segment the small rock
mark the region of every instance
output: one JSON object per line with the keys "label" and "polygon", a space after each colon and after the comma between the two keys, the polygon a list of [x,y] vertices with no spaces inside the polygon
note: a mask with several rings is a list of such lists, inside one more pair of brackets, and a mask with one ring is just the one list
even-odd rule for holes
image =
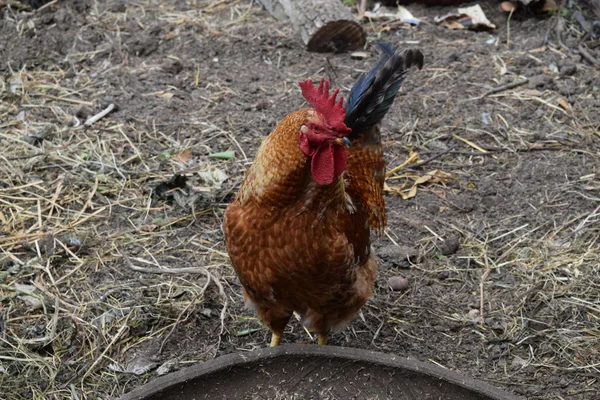
{"label": "small rock", "polygon": [[384,263],[389,263],[390,267],[405,268],[410,268],[412,261],[412,263],[416,262],[418,254],[417,250],[413,248],[401,246],[390,245],[381,248],[377,253]]}
{"label": "small rock", "polygon": [[459,237],[456,235],[451,235],[438,245],[438,249],[441,253],[442,255],[447,256],[451,255],[457,252],[459,248],[460,243],[459,242]]}
{"label": "small rock", "polygon": [[161,67],[163,71],[164,71],[173,75],[177,75],[178,74],[183,70],[183,66],[180,61],[171,59],[169,59],[163,63]]}
{"label": "small rock", "polygon": [[37,297],[29,295],[24,295],[26,296],[18,296],[19,299],[23,301],[28,305],[34,310],[37,309],[42,308],[43,304],[43,302]]}
{"label": "small rock", "polygon": [[479,323],[480,321],[480,311],[477,309],[472,309],[468,312],[467,317],[467,319],[474,323]]}
{"label": "small rock", "polygon": [[160,376],[164,375],[178,369],[179,365],[177,360],[168,360],[160,366],[158,368],[156,371],[157,375]]}
{"label": "small rock", "polygon": [[552,78],[548,75],[542,74],[543,75],[539,75],[529,78],[529,85],[528,85],[530,89],[546,89],[550,88],[550,87],[553,82]]}
{"label": "small rock", "polygon": [[265,100],[261,100],[254,105],[255,109],[258,111],[262,110],[267,109],[270,107],[270,103],[269,102]]}
{"label": "small rock", "polygon": [[156,368],[156,363],[151,361],[144,356],[139,356],[127,364],[124,372],[132,373],[139,376],[144,374]]}
{"label": "small rock", "polygon": [[66,7],[61,7],[54,13],[53,18],[54,22],[60,27],[62,26],[63,31],[64,30],[68,30],[68,28],[72,19],[72,15],[68,12],[68,8]]}
{"label": "small rock", "polygon": [[116,13],[122,13],[126,12],[126,8],[127,9],[125,4],[121,2],[121,3],[114,4],[110,7],[109,8],[110,11]]}
{"label": "small rock", "polygon": [[445,62],[446,64],[454,62],[459,60],[459,53],[455,51],[451,51],[444,56]]}
{"label": "small rock", "polygon": [[512,370],[516,370],[524,368],[526,365],[527,367],[527,361],[516,355],[515,355],[512,360],[510,366]]}
{"label": "small rock", "polygon": [[38,243],[38,245],[42,253],[43,254],[48,257],[54,254],[56,247],[55,237],[52,235],[46,235],[40,239]]}
{"label": "small rock", "polygon": [[365,59],[369,57],[369,53],[362,51],[355,51],[350,54],[350,56],[352,59],[356,59],[360,60]]}
{"label": "small rock", "polygon": [[546,133],[541,131],[536,131],[533,135],[533,139],[537,141],[542,141],[546,139]]}
{"label": "small rock", "polygon": [[458,207],[461,212],[465,213],[469,213],[473,211],[477,208],[478,204],[471,194],[467,192],[458,195],[452,200],[454,204]]}
{"label": "small rock", "polygon": [[75,108],[75,115],[77,118],[85,120],[86,119],[90,116],[92,115],[92,110],[88,107],[84,105],[80,105]]}
{"label": "small rock", "polygon": [[434,203],[430,203],[430,204],[425,205],[427,212],[433,215],[437,214],[440,212],[440,208],[438,204]]}
{"label": "small rock", "polygon": [[571,76],[576,74],[577,70],[576,64],[571,60],[567,58],[559,61],[558,65],[560,73],[560,76],[564,77],[565,76]]}
{"label": "small rock", "polygon": [[500,203],[500,198],[497,196],[484,196],[481,201],[483,206],[489,208],[491,208],[495,206]]}
{"label": "small rock", "polygon": [[497,191],[494,180],[490,177],[485,177],[479,182],[478,189],[479,193],[483,196],[490,195],[494,195],[498,192]]}
{"label": "small rock", "polygon": [[562,388],[567,388],[570,384],[570,383],[566,378],[562,377],[557,383],[558,386]]}
{"label": "small rock", "polygon": [[572,79],[565,79],[561,81],[560,85],[558,85],[558,90],[560,94],[568,98],[581,93],[584,91],[582,87],[581,89],[576,82]]}
{"label": "small rock", "polygon": [[442,271],[437,274],[437,279],[442,281],[447,279],[450,275],[449,271]]}
{"label": "small rock", "polygon": [[212,310],[208,308],[205,308],[200,311],[200,314],[207,318],[210,318],[212,315]]}
{"label": "small rock", "polygon": [[81,248],[82,244],[82,240],[78,238],[67,238],[66,241],[65,240],[67,246],[70,250],[77,251]]}
{"label": "small rock", "polygon": [[388,279],[388,286],[394,291],[404,291],[408,289],[409,287],[409,280],[401,276],[395,276]]}

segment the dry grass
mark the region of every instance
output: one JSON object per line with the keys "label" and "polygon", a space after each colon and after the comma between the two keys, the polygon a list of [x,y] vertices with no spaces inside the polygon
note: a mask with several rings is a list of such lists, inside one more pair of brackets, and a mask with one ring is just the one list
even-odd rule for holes
{"label": "dry grass", "polygon": [[[76,399],[117,397],[124,392],[130,376],[135,377],[157,367],[153,360],[136,358],[136,351],[149,342],[160,354],[176,328],[211,298],[218,307],[215,311],[205,308],[201,312],[218,317],[218,327],[213,333],[215,341],[184,359],[165,363],[166,369],[213,358],[218,348],[231,295],[226,295],[221,274],[231,274],[220,238],[219,219],[212,216],[222,212],[223,204],[213,201],[224,196],[219,185],[199,175],[213,172],[222,162],[208,159],[192,164],[187,142],[174,140],[156,129],[149,132],[147,124],[111,119],[110,113],[92,118],[89,108],[109,108],[102,99],[106,92],[104,80],[94,78],[106,68],[95,71],[82,66],[73,74],[53,65],[37,68],[28,66],[12,71],[2,82],[2,101],[0,111],[0,142],[3,148],[0,170],[0,242],[2,265],[0,273],[0,296],[3,300],[0,317],[0,381],[5,395],[12,399]],[[159,18],[175,25],[191,22],[210,27],[202,22],[211,13],[238,2],[222,2],[186,13],[163,8]],[[159,199],[153,189],[162,182],[167,182],[176,174],[187,175],[196,186],[185,191],[174,186]],[[96,14],[95,25],[111,26],[116,14]],[[79,63],[95,56],[96,51],[68,55]],[[186,205],[186,211],[174,214],[167,198]],[[142,12],[159,11],[153,4],[138,4]],[[205,131],[215,131],[207,121]],[[129,267],[130,271],[114,270],[123,266]],[[203,204],[207,206],[196,210],[194,205]]]}
{"label": "dry grass", "polygon": [[[3,94],[25,111],[25,119],[6,117],[12,109],[3,110],[1,142],[4,149],[0,195],[2,267],[0,290],[3,299],[2,322],[2,386],[25,398],[74,398],[76,393],[106,392],[106,386],[118,368],[106,369],[107,365],[123,367],[126,352],[153,338],[166,340],[177,324],[205,300],[207,290],[215,290],[225,313],[227,301],[220,278],[220,270],[227,262],[221,243],[213,243],[203,234],[182,235],[185,239],[176,243],[171,239],[191,224],[207,232],[218,229],[217,220],[198,221],[202,216],[213,213],[212,207],[173,217],[167,204],[153,204],[152,182],[168,180],[181,169],[179,162],[154,151],[157,147],[179,152],[165,137],[142,130],[133,125],[113,122],[108,117],[88,129],[76,119],[73,104],[96,101],[96,89],[82,76],[67,78],[62,70],[25,70],[13,72],[8,83],[16,91]],[[132,271],[149,273],[147,280],[103,276],[93,279],[102,270],[111,275],[111,266],[120,258],[126,259]],[[133,338],[130,332],[148,320],[149,313],[154,323],[143,336]],[[188,261],[204,267],[169,268]],[[215,350],[208,349],[199,359],[212,358]],[[209,170],[210,164],[193,169],[197,172]],[[119,393],[121,387],[115,386],[113,394]],[[178,275],[164,279],[166,273]]]}
{"label": "dry grass", "polygon": [[[69,54],[79,68],[74,73],[54,64],[12,70],[0,83],[0,160],[0,384],[9,399],[76,399],[113,398],[154,376],[146,373],[159,367],[162,372],[215,357],[222,351],[222,341],[262,330],[258,323],[236,314],[242,303],[221,239],[220,223],[225,197],[240,182],[237,178],[221,185],[206,177],[219,169],[238,174],[246,167],[245,159],[233,165],[207,156],[205,140],[193,150],[204,155],[191,160],[189,153],[191,142],[164,134],[157,125],[146,121],[160,116],[113,117],[109,114],[86,126],[90,108],[105,110],[107,85],[101,74],[111,66],[94,64],[95,71],[84,62],[109,49]],[[598,384],[600,373],[600,249],[600,214],[597,206],[593,212],[579,215],[562,224],[548,223],[506,231],[492,227],[452,226],[462,236],[472,271],[480,271],[480,315],[471,315],[483,331],[495,323],[502,325],[497,340],[510,342],[523,358],[518,370],[507,370],[505,383],[529,367],[585,375],[591,388]],[[184,12],[153,2],[136,2],[136,13],[152,12],[177,35],[179,27],[201,26],[206,35],[232,34],[228,30],[251,17],[251,3],[237,1],[213,1]],[[575,120],[545,97],[518,90],[488,95],[493,102],[537,102],[548,106],[562,119],[561,134],[592,137],[596,128],[585,116]],[[535,134],[505,127],[508,136],[492,147],[462,140],[468,151],[455,151],[457,156],[467,158],[533,150],[521,139]],[[240,146],[224,122],[221,129],[210,120],[195,121],[199,137],[225,137],[236,151]],[[409,131],[422,148],[435,139],[453,133],[472,137],[473,132],[442,126],[437,132]],[[583,196],[599,206],[597,178],[591,177],[585,192],[567,185],[561,195]],[[94,15],[93,24],[109,30],[120,15],[108,12]],[[158,195],[157,185],[170,181],[177,173],[189,176],[188,186],[173,184]],[[561,151],[571,151],[575,147],[550,137],[547,147],[559,146]],[[436,237],[424,241],[422,254],[432,254]],[[499,271],[509,271],[513,278],[511,284],[495,279]],[[224,91],[215,84],[208,102],[218,100]],[[445,319],[469,322],[464,315],[441,313]],[[212,16],[229,8],[230,18],[217,22]],[[460,275],[456,266],[424,271],[428,275],[448,270]],[[14,20],[20,34],[32,28],[21,20]],[[130,73],[141,73],[158,66],[144,65]],[[157,90],[152,96],[170,97],[172,93]],[[204,314],[206,322],[189,329],[192,321],[202,320]],[[389,324],[395,323],[384,315],[375,317]],[[239,348],[234,339],[228,350]],[[240,350],[252,349],[252,342]]]}

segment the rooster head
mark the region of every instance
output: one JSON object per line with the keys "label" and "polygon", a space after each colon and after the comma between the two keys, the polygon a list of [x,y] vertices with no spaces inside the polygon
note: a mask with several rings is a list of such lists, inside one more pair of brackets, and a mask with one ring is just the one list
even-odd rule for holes
{"label": "rooster head", "polygon": [[314,111],[313,116],[301,128],[299,134],[299,144],[302,151],[311,158],[311,170],[313,177],[318,184],[331,184],[336,178],[342,174],[346,167],[347,157],[347,151],[350,147],[350,141],[347,137],[352,131],[344,124],[345,114],[342,96],[336,103],[336,97],[340,89],[336,89],[329,97],[329,82],[323,78],[316,89],[311,79],[299,82],[303,95]]}

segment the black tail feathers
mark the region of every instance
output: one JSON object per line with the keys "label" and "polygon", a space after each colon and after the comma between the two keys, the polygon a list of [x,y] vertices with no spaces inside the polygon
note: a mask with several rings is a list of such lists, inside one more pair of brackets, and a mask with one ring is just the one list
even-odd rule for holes
{"label": "black tail feathers", "polygon": [[357,137],[364,131],[381,121],[390,108],[401,85],[410,67],[415,66],[421,69],[423,65],[423,55],[421,51],[416,49],[410,49],[400,52],[388,43],[374,43],[373,45],[380,53],[380,58],[367,74],[362,74],[352,88],[346,104],[346,110],[345,125],[352,129],[352,133],[348,136],[351,140]]}

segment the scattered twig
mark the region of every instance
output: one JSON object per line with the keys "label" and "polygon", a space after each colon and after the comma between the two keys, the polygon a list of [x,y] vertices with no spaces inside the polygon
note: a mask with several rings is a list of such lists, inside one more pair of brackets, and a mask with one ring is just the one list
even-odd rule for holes
{"label": "scattered twig", "polygon": [[453,152],[456,147],[454,146],[450,146],[449,148],[430,157],[424,160],[413,165],[410,165],[405,168],[415,169],[419,169],[421,168],[425,165],[449,153]]}
{"label": "scattered twig", "polygon": [[43,10],[57,3],[59,1],[57,0],[53,0],[43,5],[36,10],[34,11],[37,13],[39,13]]}
{"label": "scattered twig", "polygon": [[205,275],[206,276],[210,275],[207,269],[203,267],[194,267],[172,268],[167,269],[159,268],[148,268],[137,266],[133,264],[128,256],[120,252],[128,267],[133,271],[151,274],[180,274],[189,273],[196,274],[196,273]]}
{"label": "scattered twig", "polygon": [[510,47],[510,24],[511,18],[515,9],[516,8],[512,8],[507,18],[507,32],[506,47]]}
{"label": "scattered twig", "polygon": [[592,56],[583,45],[584,44],[579,44],[578,49],[579,52],[584,59],[590,63],[590,64],[595,65],[599,63],[599,61]]}
{"label": "scattered twig", "polygon": [[89,118],[85,121],[84,125],[89,127],[90,126],[104,117],[112,111],[115,107],[116,106],[112,103],[108,105],[106,109],[105,109],[99,113]]}
{"label": "scattered twig", "polygon": [[477,100],[482,99],[490,95],[501,92],[507,90],[513,89],[520,86],[527,84],[529,80],[527,77],[522,80],[508,83],[495,88],[489,90],[478,97],[470,99],[471,100]]}
{"label": "scattered twig", "polygon": [[367,0],[360,0],[360,2],[358,8],[358,13],[357,17],[358,19],[362,19],[363,18],[367,8]]}
{"label": "scattered twig", "polygon": [[565,25],[565,21],[563,17],[558,16],[557,22],[555,26],[555,31],[557,40],[561,48],[566,52],[570,52],[571,50],[564,43],[562,37],[562,32],[564,31]]}

